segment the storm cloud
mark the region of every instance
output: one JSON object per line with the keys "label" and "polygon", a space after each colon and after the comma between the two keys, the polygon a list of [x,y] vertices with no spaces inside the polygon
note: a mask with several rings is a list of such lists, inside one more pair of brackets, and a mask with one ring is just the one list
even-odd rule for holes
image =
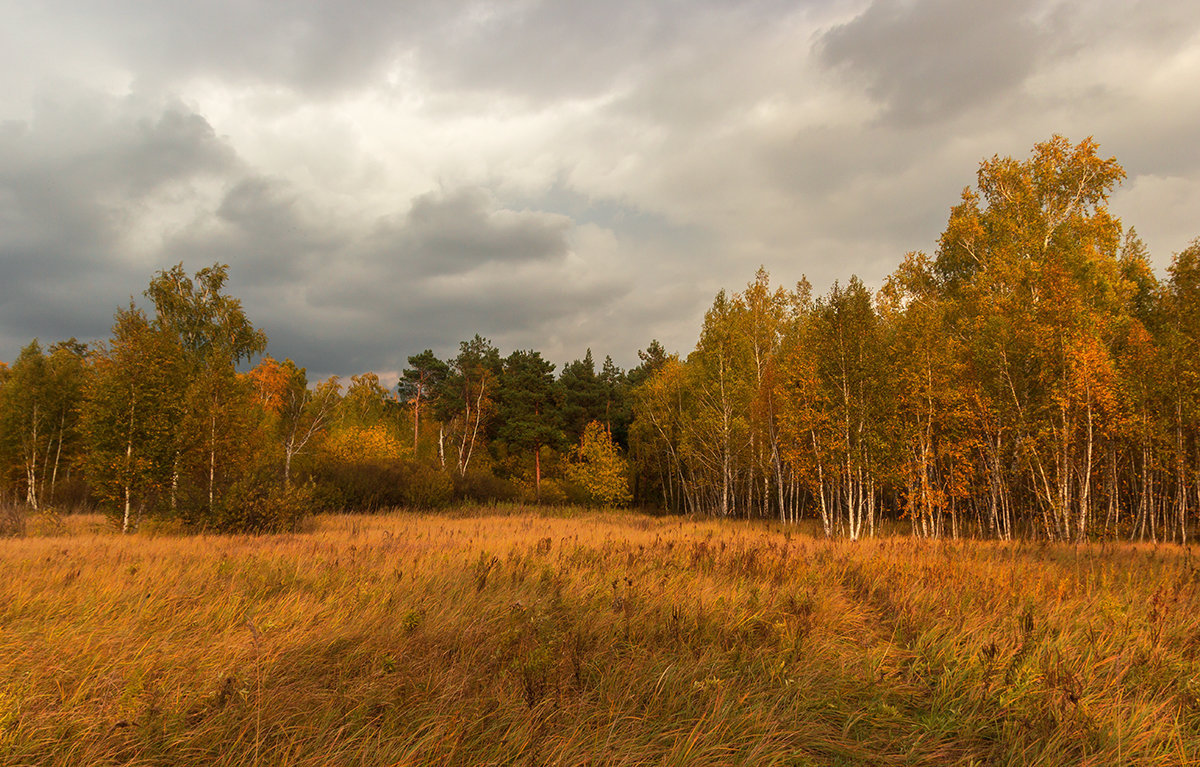
{"label": "storm cloud", "polygon": [[399,371],[406,357],[428,347],[449,355],[460,340],[481,332],[504,348],[538,348],[559,363],[593,350],[628,366],[652,337],[686,353],[715,291],[744,285],[762,264],[785,286],[807,274],[819,291],[854,272],[876,286],[908,250],[932,250],[950,209],[982,159],[999,153],[1020,157],[1053,134],[1095,138],[1127,168],[1128,180],[1112,199],[1113,212],[1141,233],[1159,270],[1197,234],[1194,211],[1200,208],[1200,6],[1184,0],[1157,3],[947,0],[784,2],[513,2],[211,3],[51,2],[0,7],[0,22],[15,32],[0,61],[0,359],[10,360],[29,339],[103,338],[116,308],[136,299],[156,271],[182,262],[191,271],[216,262],[231,264],[231,289],[271,339],[270,351],[318,374]]}

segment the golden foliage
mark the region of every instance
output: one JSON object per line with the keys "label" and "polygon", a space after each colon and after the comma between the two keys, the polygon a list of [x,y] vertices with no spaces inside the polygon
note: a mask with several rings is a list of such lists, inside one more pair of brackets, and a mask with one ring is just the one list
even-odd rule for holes
{"label": "golden foliage", "polygon": [[411,446],[403,445],[385,424],[376,424],[368,427],[350,427],[339,430],[326,437],[323,444],[323,451],[329,456],[344,463],[350,464],[395,461],[411,457]]}
{"label": "golden foliage", "polygon": [[628,478],[628,466],[603,425],[597,421],[592,421],[585,429],[580,443],[572,452],[572,460],[566,471],[569,479],[584,489],[590,500],[598,505],[624,507],[632,501]]}

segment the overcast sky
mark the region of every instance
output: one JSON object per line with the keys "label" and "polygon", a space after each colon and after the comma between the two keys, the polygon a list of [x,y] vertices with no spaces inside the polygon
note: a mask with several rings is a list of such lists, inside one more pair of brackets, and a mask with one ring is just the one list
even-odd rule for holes
{"label": "overcast sky", "polygon": [[830,2],[467,1],[169,0],[0,0],[0,340],[0,359],[10,362],[29,339],[106,338],[115,308],[137,297],[157,270],[182,262],[190,273],[218,261],[231,264],[231,291],[269,336],[272,355],[292,358],[316,375],[374,370],[391,380],[406,357],[428,347],[448,357],[463,338],[482,333],[503,349],[536,348],[559,365],[591,349],[629,367],[652,337],[685,354],[693,347],[704,311],[719,288],[741,289],[761,263],[784,286],[807,274],[819,292],[854,273],[876,287],[908,250],[933,251],[951,208],[983,159],[996,154],[1025,158],[1034,144],[1059,132],[1075,142],[1091,134],[1129,173],[1110,208],[1143,236],[1159,271],[1200,232],[1200,8],[1196,0],[937,0]]}

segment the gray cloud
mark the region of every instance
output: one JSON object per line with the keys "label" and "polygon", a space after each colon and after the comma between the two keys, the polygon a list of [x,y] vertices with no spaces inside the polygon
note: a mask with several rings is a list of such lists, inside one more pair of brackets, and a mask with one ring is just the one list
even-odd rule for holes
{"label": "gray cloud", "polygon": [[826,62],[865,79],[867,90],[885,106],[889,116],[902,124],[951,119],[966,109],[1006,94],[1036,71],[1056,37],[1055,32],[1030,17],[1032,1],[996,2],[989,0],[922,0],[908,4],[875,0],[861,15],[828,31],[820,41],[819,52]]}
{"label": "gray cloud", "polygon": [[[327,361],[330,370],[349,369],[370,359],[383,369],[399,369],[406,356],[429,346],[449,353],[457,342],[478,332],[502,343],[527,346],[536,338],[542,348],[554,327],[566,325],[603,308],[629,291],[625,276],[596,274],[572,254],[572,223],[565,217],[544,212],[501,208],[483,189],[467,188],[418,196],[405,215],[380,221],[366,237],[334,255],[309,275],[303,301],[316,316],[304,326],[310,334],[309,340],[328,348],[327,359],[351,366],[341,367]],[[278,338],[281,348],[293,347],[302,354],[305,338],[289,335],[300,328],[293,322],[290,330]],[[338,315],[344,324],[325,323],[317,319],[322,315]]]}
{"label": "gray cloud", "polygon": [[375,238],[381,248],[394,252],[405,265],[408,273],[445,275],[468,271],[485,263],[518,264],[528,261],[556,260],[565,257],[569,249],[568,237],[571,221],[565,217],[527,211],[491,211],[487,194],[479,189],[462,189],[447,195],[426,194],[416,199],[398,231],[393,227],[385,227]]}
{"label": "gray cloud", "polygon": [[186,185],[197,179],[217,177],[236,169],[236,157],[202,118],[173,103],[150,110],[130,100],[86,99],[39,102],[32,121],[7,123],[0,132],[0,330],[5,349],[30,335],[95,337],[105,335],[116,303],[122,303],[144,283],[137,255],[126,250],[128,236],[141,207],[152,204],[159,193],[187,197]]}
{"label": "gray cloud", "polygon": [[[708,39],[769,25],[782,14],[793,12],[797,4],[783,0],[753,0],[732,4],[720,0],[645,2],[634,0],[534,0],[529,2],[478,4],[415,45],[418,65],[437,87],[504,93],[544,104],[547,100],[595,97],[615,88],[639,88],[658,71],[681,65],[691,67],[706,61],[717,61],[740,50],[737,44],[715,48],[707,46]],[[686,80],[678,79],[674,83],[680,92],[690,86]]]}
{"label": "gray cloud", "polygon": [[165,249],[195,265],[221,260],[232,264],[230,290],[243,299],[250,318],[269,333],[271,353],[307,364],[313,373],[400,369],[407,356],[430,346],[448,354],[459,341],[478,332],[505,343],[528,346],[532,337],[547,341],[556,327],[568,326],[622,298],[628,291],[628,280],[616,275],[596,275],[572,253],[574,228],[565,216],[535,210],[503,208],[487,191],[474,187],[422,194],[413,200],[407,212],[371,221],[336,221],[296,189],[281,181],[254,177],[233,183],[208,215]]}
{"label": "gray cloud", "polygon": [[445,354],[476,331],[509,348],[537,348],[561,362],[589,347],[630,365],[652,336],[686,352],[717,288],[739,289],[761,263],[784,285],[807,273],[819,291],[854,272],[877,285],[908,249],[932,249],[961,188],[973,182],[978,160],[996,153],[1020,157],[1053,133],[1095,137],[1130,173],[1112,208],[1145,237],[1160,268],[1197,233],[1188,214],[1200,199],[1200,103],[1194,98],[1200,6],[1186,0],[1021,0],[1017,3],[858,0],[661,3],[532,0],[330,4],[220,1],[203,5],[112,0],[101,5],[52,0],[0,10],[0,23],[21,31],[0,54],[0,359],[10,359],[30,337],[103,336],[115,307],[138,295],[155,271],[182,261],[191,270],[217,261],[232,264],[230,288],[272,338],[272,351],[321,372],[392,371],[427,345]]}
{"label": "gray cloud", "polygon": [[172,2],[157,3],[123,0],[89,4],[53,0],[28,11],[25,23],[39,23],[49,40],[62,46],[74,46],[78,55],[132,70],[141,83],[166,83],[191,77],[214,78],[244,83],[268,83],[327,96],[381,74],[396,54],[447,19],[452,19],[466,3],[399,3],[367,1],[351,3],[299,2],[284,5],[266,0],[218,0],[201,4]]}
{"label": "gray cloud", "polygon": [[193,264],[230,263],[242,284],[277,286],[304,280],[323,256],[342,251],[352,235],[341,224],[322,212],[319,207],[286,180],[258,175],[250,175],[228,180],[219,199],[214,200],[212,210],[199,208],[194,219],[164,243],[163,253],[174,261]]}

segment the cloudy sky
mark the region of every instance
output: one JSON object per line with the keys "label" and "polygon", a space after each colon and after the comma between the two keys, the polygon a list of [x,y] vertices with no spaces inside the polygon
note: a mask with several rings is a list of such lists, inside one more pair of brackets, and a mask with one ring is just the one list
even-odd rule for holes
{"label": "cloudy sky", "polygon": [[652,337],[686,353],[717,289],[743,287],[761,263],[784,285],[806,273],[819,291],[854,273],[876,286],[908,250],[931,251],[962,188],[973,183],[979,161],[996,154],[1025,158],[1034,144],[1058,132],[1075,141],[1092,134],[1129,172],[1110,207],[1144,237],[1159,271],[1200,232],[1200,6],[1193,0],[881,0],[871,1],[421,0],[293,1],[0,0],[0,359],[11,360],[29,339],[104,338],[116,308],[139,295],[156,271],[182,261],[190,272],[218,261],[231,264],[231,290],[270,337],[272,354],[291,357],[314,374],[395,371],[426,346],[448,356],[460,340],[481,332],[503,349],[535,348],[560,365],[590,348],[628,367]]}

